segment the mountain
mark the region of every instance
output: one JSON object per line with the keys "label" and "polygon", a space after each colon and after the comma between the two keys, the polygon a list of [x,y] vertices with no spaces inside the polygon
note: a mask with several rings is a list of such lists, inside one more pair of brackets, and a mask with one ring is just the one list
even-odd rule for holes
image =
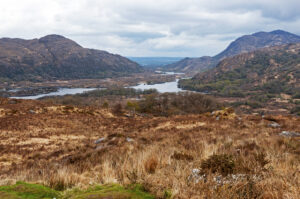
{"label": "mountain", "polygon": [[271,32],[258,32],[251,35],[246,35],[239,38],[232,42],[225,50],[213,57],[206,57],[208,56],[197,58],[187,58],[176,63],[166,66],[167,70],[171,70],[183,72],[192,73],[202,72],[208,69],[215,67],[222,59],[243,53],[250,52],[254,51],[258,49],[268,47],[275,46],[292,43],[296,43],[300,42],[300,36],[284,31],[280,30],[276,30]]}
{"label": "mountain", "polygon": [[142,71],[142,69],[137,63],[133,62],[128,59],[121,56],[108,53],[104,51],[84,48],[75,42],[60,35],[50,35],[37,39],[28,40],[5,38],[0,39],[0,78],[6,80],[13,80],[18,81],[23,80],[40,81],[44,80],[63,79],[95,78],[99,78],[123,75]]}
{"label": "mountain", "polygon": [[206,56],[202,56],[204,57],[196,58],[185,58],[179,61],[168,65],[162,68],[165,70],[174,71],[178,71],[183,72],[188,74],[188,73],[197,71],[204,71],[209,69],[213,67],[217,64],[218,60],[213,58],[214,57]]}
{"label": "mountain", "polygon": [[274,97],[280,94],[285,94],[293,96],[295,98],[300,98],[300,43],[289,44],[264,48],[249,53],[245,53],[224,59],[214,68],[208,71],[198,74],[191,79],[180,81],[180,86],[187,89],[210,93],[223,96],[233,96],[238,97],[253,96],[251,95]]}
{"label": "mountain", "polygon": [[246,35],[241,37],[234,41],[222,52],[215,56],[215,58],[220,60],[224,58],[229,57],[243,53],[248,52],[249,52],[262,48],[281,45],[291,43],[296,43],[300,42],[300,36],[285,31],[279,30],[275,30],[277,31],[267,32],[258,32],[251,35]]}
{"label": "mountain", "polygon": [[181,57],[129,57],[127,58],[137,63],[145,68],[149,68],[153,69],[170,64],[180,61],[183,58]]}

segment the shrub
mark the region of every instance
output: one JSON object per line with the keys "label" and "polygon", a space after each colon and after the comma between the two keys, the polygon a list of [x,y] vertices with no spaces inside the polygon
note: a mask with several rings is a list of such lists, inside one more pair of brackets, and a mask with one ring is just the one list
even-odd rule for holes
{"label": "shrub", "polygon": [[146,161],[144,167],[145,165],[145,169],[147,172],[152,174],[155,173],[156,167],[157,169],[158,162],[157,158],[153,157],[150,158]]}
{"label": "shrub", "polygon": [[108,108],[109,106],[108,102],[105,101],[102,105],[102,108]]}
{"label": "shrub", "polygon": [[139,104],[136,102],[134,102],[128,101],[126,105],[126,109],[133,110],[131,111],[136,111],[140,110]]}
{"label": "shrub", "polygon": [[119,103],[115,105],[114,106],[112,110],[113,114],[117,115],[121,115],[125,112],[123,112],[123,108],[121,104]]}
{"label": "shrub", "polygon": [[149,95],[144,99],[138,102],[139,108],[140,108],[140,112],[154,114],[152,115],[167,116],[177,114],[186,114],[190,113],[197,114],[208,112],[219,109],[223,106],[213,98],[202,94],[196,93],[165,93],[158,95]]}
{"label": "shrub", "polygon": [[194,159],[193,156],[190,155],[185,153],[175,152],[174,153],[171,157],[171,158],[178,160],[183,160],[192,161]]}
{"label": "shrub", "polygon": [[233,157],[231,155],[223,154],[218,155],[215,154],[204,160],[201,162],[201,171],[204,173],[219,173],[224,176],[226,176],[234,172],[235,164]]}

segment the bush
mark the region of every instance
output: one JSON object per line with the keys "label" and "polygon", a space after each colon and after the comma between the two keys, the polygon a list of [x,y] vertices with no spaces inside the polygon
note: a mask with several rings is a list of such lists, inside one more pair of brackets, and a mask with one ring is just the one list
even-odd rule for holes
{"label": "bush", "polygon": [[155,173],[156,167],[157,169],[158,162],[157,158],[153,157],[150,158],[146,161],[144,167],[145,165],[145,169],[148,173],[152,174]]}
{"label": "bush", "polygon": [[105,101],[102,105],[102,108],[108,108],[109,106],[108,102]]}
{"label": "bush", "polygon": [[224,176],[226,176],[234,172],[235,164],[235,162],[232,156],[230,155],[224,154],[218,155],[214,154],[207,159],[202,161],[201,164],[201,172],[208,174],[209,173],[219,173]]}
{"label": "bush", "polygon": [[113,114],[118,115],[122,115],[124,113],[122,105],[119,103],[115,105],[112,110]]}
{"label": "bush", "polygon": [[152,115],[167,116],[177,114],[190,114],[188,113],[199,114],[209,112],[219,109],[223,106],[211,97],[202,94],[196,93],[164,93],[166,94],[153,95],[155,94],[149,95],[144,99],[138,102],[140,112],[154,114]]}
{"label": "bush", "polygon": [[126,109],[130,110],[136,112],[134,111],[139,111],[140,109],[139,104],[136,102],[134,102],[128,101],[126,105]]}

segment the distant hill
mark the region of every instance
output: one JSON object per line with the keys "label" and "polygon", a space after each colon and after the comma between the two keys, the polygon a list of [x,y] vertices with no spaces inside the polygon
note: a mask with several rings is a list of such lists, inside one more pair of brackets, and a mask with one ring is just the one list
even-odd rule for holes
{"label": "distant hill", "polygon": [[27,40],[4,38],[0,39],[0,76],[1,80],[12,80],[16,81],[25,80],[36,81],[60,79],[98,78],[126,75],[126,74],[140,72],[143,70],[137,63],[130,61],[130,60],[119,55],[115,55],[104,51],[84,48],[75,42],[60,35],[49,35],[38,39]]}
{"label": "distant hill", "polygon": [[181,57],[129,57],[127,58],[139,64],[145,68],[156,68],[160,67],[177,62],[183,58]]}
{"label": "distant hill", "polygon": [[300,43],[295,44],[289,44],[265,48],[248,53],[245,53],[224,59],[213,69],[196,75],[192,79],[180,81],[180,86],[186,89],[212,93],[218,95],[225,96],[242,97],[255,95],[265,97],[274,97],[280,94],[285,94],[290,95],[294,98],[300,98]]}
{"label": "distant hill", "polygon": [[182,72],[189,74],[194,74],[200,72],[205,71],[214,67],[218,62],[218,60],[212,57],[208,56],[202,56],[204,57],[196,58],[185,58],[179,61],[172,64],[166,65],[168,66],[163,67],[163,70],[171,71]]}
{"label": "distant hill", "polygon": [[280,30],[269,32],[258,32],[251,35],[246,35],[239,38],[232,42],[224,51],[213,57],[208,57],[208,56],[197,58],[187,58],[175,63],[165,66],[166,70],[172,70],[181,72],[192,73],[194,74],[198,72],[202,72],[208,69],[215,67],[218,63],[220,61],[225,58],[234,56],[243,53],[247,52],[251,52],[258,49],[268,47],[275,46],[292,43],[296,43],[300,42],[300,36],[287,32]]}

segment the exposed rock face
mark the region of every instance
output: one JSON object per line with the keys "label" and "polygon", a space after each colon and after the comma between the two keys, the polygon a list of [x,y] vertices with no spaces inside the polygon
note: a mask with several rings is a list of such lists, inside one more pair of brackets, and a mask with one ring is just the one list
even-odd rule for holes
{"label": "exposed rock face", "polygon": [[38,39],[28,40],[4,38],[0,40],[0,78],[19,81],[20,80],[30,80],[37,81],[42,80],[65,79],[90,78],[99,78],[124,75],[130,73],[141,72],[142,68],[138,64],[118,55],[111,54],[107,52],[98,50],[84,48],[75,42],[60,35],[49,35]]}
{"label": "exposed rock face", "polygon": [[193,73],[202,72],[214,67],[218,64],[218,62],[225,58],[231,57],[239,54],[244,53],[251,52],[261,48],[276,46],[292,43],[300,43],[300,36],[287,32],[280,30],[269,32],[261,32],[255,33],[251,35],[246,35],[239,38],[232,42],[224,51],[213,57],[206,56],[198,58],[187,58],[175,63],[169,65],[166,67],[170,70]]}

